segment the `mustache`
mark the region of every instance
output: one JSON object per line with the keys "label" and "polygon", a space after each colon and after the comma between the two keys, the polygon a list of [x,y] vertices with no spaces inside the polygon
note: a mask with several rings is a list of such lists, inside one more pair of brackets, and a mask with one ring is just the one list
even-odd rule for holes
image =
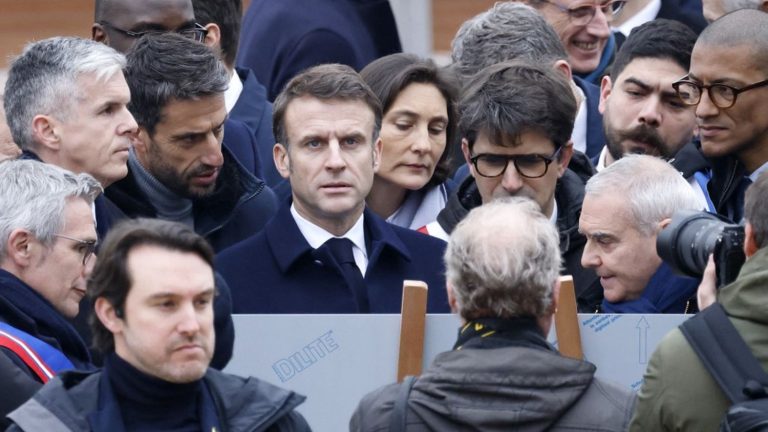
{"label": "mustache", "polygon": [[661,151],[663,153],[666,147],[663,140],[656,129],[645,125],[640,125],[627,131],[617,132],[619,142],[628,141],[633,141],[642,142],[650,145]]}

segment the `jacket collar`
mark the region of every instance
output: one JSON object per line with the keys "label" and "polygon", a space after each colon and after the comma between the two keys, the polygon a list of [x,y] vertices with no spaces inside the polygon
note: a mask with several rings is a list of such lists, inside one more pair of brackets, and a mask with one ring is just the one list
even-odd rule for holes
{"label": "jacket collar", "polygon": [[[300,232],[290,211],[291,200],[287,200],[279,209],[277,213],[264,229],[264,235],[282,273],[286,273],[298,260],[314,251]],[[411,258],[409,250],[395,233],[392,226],[366,208],[364,212],[364,224],[366,232],[366,244],[368,244],[368,250],[369,268],[373,265],[385,250],[391,250],[410,262]]]}

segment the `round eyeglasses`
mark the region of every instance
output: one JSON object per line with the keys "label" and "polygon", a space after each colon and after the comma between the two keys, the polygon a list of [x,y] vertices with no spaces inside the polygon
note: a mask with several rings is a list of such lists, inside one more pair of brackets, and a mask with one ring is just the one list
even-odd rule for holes
{"label": "round eyeglasses", "polygon": [[585,26],[592,21],[596,13],[598,7],[606,17],[607,22],[611,22],[614,17],[618,15],[626,4],[626,0],[617,0],[601,2],[596,4],[580,4],[570,7],[566,7],[553,1],[547,0],[540,0],[543,2],[554,6],[562,12],[567,14],[571,23],[580,26]]}
{"label": "round eyeglasses", "polygon": [[729,108],[735,104],[738,95],[746,91],[763,87],[768,86],[768,80],[761,81],[741,88],[737,88],[723,84],[703,85],[685,78],[672,84],[672,86],[675,90],[683,103],[687,105],[696,105],[700,102],[703,89],[706,89],[710,100],[716,107],[724,109]]}
{"label": "round eyeglasses", "polygon": [[63,235],[55,234],[54,237],[62,238],[68,240],[78,243],[80,246],[80,251],[83,255],[82,264],[86,266],[90,258],[94,253],[96,249],[97,245],[97,240],[83,240]]}
{"label": "round eyeglasses", "polygon": [[182,35],[186,38],[200,42],[204,41],[208,31],[205,27],[195,22],[191,27],[189,26],[183,27],[176,30],[170,30],[166,31],[162,30],[151,30],[136,32],[122,29],[117,27],[106,21],[100,21],[99,24],[107,27],[129,38],[138,39],[145,35],[157,35],[172,32]]}
{"label": "round eyeglasses", "polygon": [[547,173],[549,165],[558,158],[562,147],[560,147],[550,156],[545,156],[536,154],[514,155],[505,155],[485,153],[479,154],[470,158],[470,160],[479,175],[490,178],[497,177],[503,175],[506,171],[511,160],[519,175],[526,178],[538,178],[542,177]]}

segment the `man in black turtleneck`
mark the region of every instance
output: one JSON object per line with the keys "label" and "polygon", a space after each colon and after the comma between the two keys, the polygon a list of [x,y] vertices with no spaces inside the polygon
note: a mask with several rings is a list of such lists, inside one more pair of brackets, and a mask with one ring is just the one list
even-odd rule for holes
{"label": "man in black turtleneck", "polygon": [[120,224],[108,235],[88,285],[88,291],[94,301],[96,317],[92,323],[95,345],[106,356],[102,372],[64,374],[40,391],[28,402],[9,416],[14,423],[10,430],[38,431],[55,429],[113,431],[211,431],[242,430],[286,432],[310,430],[304,419],[293,409],[304,401],[304,397],[253,378],[244,379],[208,368],[213,352],[214,339],[212,302],[216,292],[212,267],[213,251],[206,241],[183,224],[160,220],[138,219]]}

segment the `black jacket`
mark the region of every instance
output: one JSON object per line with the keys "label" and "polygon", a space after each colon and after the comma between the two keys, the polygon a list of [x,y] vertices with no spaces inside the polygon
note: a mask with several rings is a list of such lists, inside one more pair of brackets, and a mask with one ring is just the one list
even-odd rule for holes
{"label": "black jacket", "polygon": [[742,210],[743,196],[738,196],[744,192],[739,190],[740,181],[747,174],[745,166],[735,157],[730,155],[716,158],[707,158],[702,152],[699,140],[687,144],[679,151],[671,162],[672,166],[682,173],[688,181],[698,172],[703,173],[710,177],[707,186],[707,193],[718,214],[734,219],[734,215],[742,215]]}
{"label": "black jacket", "polygon": [[[305,397],[254,378],[243,378],[209,369],[203,379],[212,393],[216,412],[224,432],[246,431],[251,432],[267,431],[272,432],[299,432],[311,431],[305,420],[294,409],[304,401]],[[90,373],[70,372],[61,375],[47,385],[30,400],[9,416],[14,423],[8,431],[45,431],[52,430],[91,431],[93,422],[104,425],[110,423],[115,418],[104,418],[104,406],[115,402],[115,395],[103,395],[99,393],[99,381],[102,376],[101,372]],[[119,425],[108,430],[119,430]]]}
{"label": "black jacket", "polygon": [[[224,162],[213,193],[209,197],[193,200],[193,212],[195,231],[206,238],[217,252],[258,232],[275,213],[277,208],[277,202],[273,192],[263,181],[253,176],[243,168],[226,147],[222,147]],[[157,213],[155,208],[137,184],[133,172],[129,169],[128,175],[123,179],[111,185],[105,192],[107,197],[129,218],[147,217],[156,217]]]}
{"label": "black jacket", "polygon": [[[573,276],[579,312],[588,313],[595,312],[600,306],[603,296],[603,289],[594,270],[583,268],[581,264],[581,257],[587,239],[578,232],[578,225],[584,194],[584,187],[587,176],[586,172],[578,173],[569,168],[558,181],[555,192],[555,199],[558,210],[557,226],[560,236],[560,243],[561,253],[564,263],[563,273]],[[446,233],[450,234],[458,223],[474,208],[482,204],[482,200],[474,179],[471,175],[464,180],[454,194],[450,196],[447,204],[437,217],[437,221]]]}

